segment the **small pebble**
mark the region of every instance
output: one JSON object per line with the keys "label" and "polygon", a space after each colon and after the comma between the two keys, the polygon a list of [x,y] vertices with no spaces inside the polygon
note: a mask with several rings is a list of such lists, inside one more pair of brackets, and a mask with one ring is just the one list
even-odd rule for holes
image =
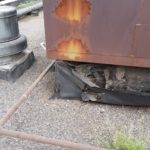
{"label": "small pebble", "polygon": [[104,107],[103,109],[102,107],[100,110],[100,113],[104,113],[105,111]]}

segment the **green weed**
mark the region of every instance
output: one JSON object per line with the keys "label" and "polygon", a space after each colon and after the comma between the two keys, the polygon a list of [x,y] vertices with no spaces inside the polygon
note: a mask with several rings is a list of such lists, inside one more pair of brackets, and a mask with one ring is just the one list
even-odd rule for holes
{"label": "green weed", "polygon": [[137,140],[131,136],[128,136],[122,133],[117,133],[115,137],[114,135],[114,140],[113,138],[112,143],[111,143],[106,146],[110,149],[125,150],[144,150],[146,149],[146,145],[143,141]]}

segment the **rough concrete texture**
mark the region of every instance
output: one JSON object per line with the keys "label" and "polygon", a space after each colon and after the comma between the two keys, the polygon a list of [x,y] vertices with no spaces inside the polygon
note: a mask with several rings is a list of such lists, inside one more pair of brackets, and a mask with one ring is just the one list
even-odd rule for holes
{"label": "rough concrete texture", "polygon": [[[105,142],[109,140],[115,132],[121,130],[127,133],[131,133],[137,138],[143,139],[148,142],[150,141],[150,108],[142,108],[128,107],[114,106],[104,105],[92,103],[86,103],[76,100],[47,100],[52,94],[53,90],[54,76],[54,72],[49,72],[32,93],[28,99],[28,100],[15,114],[8,122],[5,126],[5,128],[20,131],[42,135],[49,137],[61,139],[65,139],[70,140],[76,142],[87,143],[95,145],[101,145]],[[29,43],[29,49],[33,49],[36,59],[36,61],[30,69],[18,80],[14,84],[3,81],[0,81],[0,116],[2,116],[8,109],[24,92],[31,84],[35,79],[50,62],[50,60],[47,60],[45,56],[45,51],[41,49],[39,44],[44,40],[44,36],[43,17],[41,12],[39,17],[29,17],[24,19],[20,21],[20,31],[26,35],[27,35]],[[0,150],[62,150],[65,148],[59,148],[22,140],[0,136]]]}
{"label": "rough concrete texture", "polygon": [[23,52],[12,56],[4,57],[0,58],[0,79],[14,82],[28,69],[29,69],[35,60],[33,52],[28,50],[24,50]]}

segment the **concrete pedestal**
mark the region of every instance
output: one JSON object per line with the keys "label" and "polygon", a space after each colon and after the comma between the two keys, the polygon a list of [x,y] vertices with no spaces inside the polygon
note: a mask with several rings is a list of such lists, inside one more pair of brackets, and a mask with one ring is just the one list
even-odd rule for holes
{"label": "concrete pedestal", "polygon": [[1,57],[0,60],[0,79],[14,82],[28,69],[29,69],[31,65],[32,65],[35,60],[35,58],[33,52],[28,50],[24,50],[23,52],[16,55],[11,56],[7,57]]}

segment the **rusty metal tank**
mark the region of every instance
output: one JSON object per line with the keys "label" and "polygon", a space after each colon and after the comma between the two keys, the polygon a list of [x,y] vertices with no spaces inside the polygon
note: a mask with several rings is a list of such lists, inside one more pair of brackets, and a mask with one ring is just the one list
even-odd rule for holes
{"label": "rusty metal tank", "polygon": [[[85,0],[43,0],[44,6],[45,30],[46,36],[47,56],[52,59],[65,60],[74,61],[95,63],[104,64],[110,64],[127,66],[144,67],[150,67],[150,10],[150,1],[148,0]],[[76,47],[80,47],[80,51],[73,48],[67,49],[72,44],[79,43],[81,43]],[[75,18],[75,19],[70,18],[73,13]],[[80,19],[77,18],[80,16]],[[67,44],[70,42],[71,44]]]}

